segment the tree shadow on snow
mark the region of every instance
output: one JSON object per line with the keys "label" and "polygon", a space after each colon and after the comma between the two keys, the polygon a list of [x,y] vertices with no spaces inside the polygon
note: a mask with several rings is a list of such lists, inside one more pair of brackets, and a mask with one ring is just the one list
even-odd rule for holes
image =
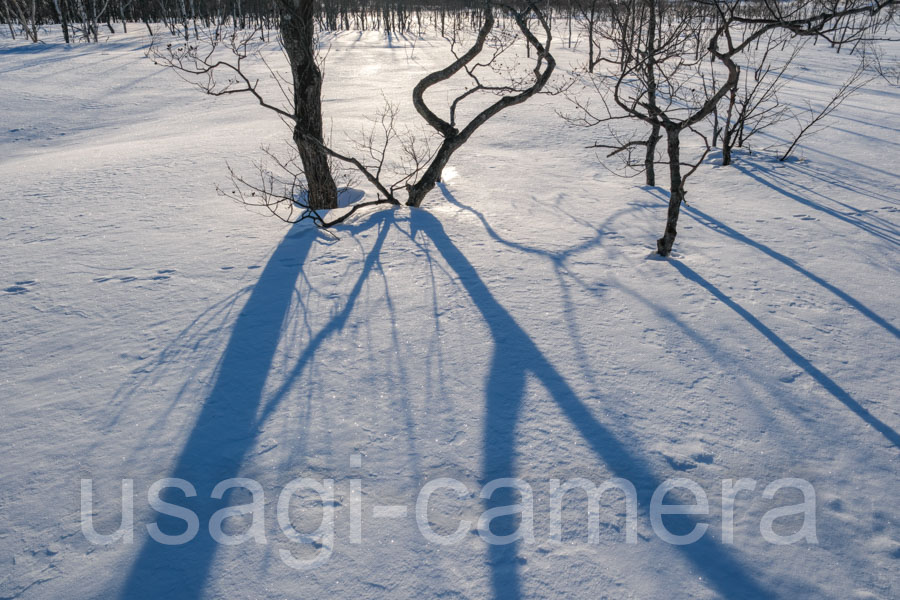
{"label": "tree shadow on snow", "polygon": [[[123,600],[171,598],[188,600],[201,597],[208,581],[217,546],[206,527],[213,513],[229,504],[229,494],[220,500],[210,499],[210,492],[219,481],[239,476],[242,465],[255,444],[260,427],[286,396],[292,382],[312,360],[323,342],[343,327],[366,280],[373,268],[389,227],[390,210],[372,215],[359,225],[342,227],[346,232],[359,233],[372,227],[380,227],[374,246],[367,256],[360,274],[343,307],[309,340],[285,381],[273,394],[263,393],[296,293],[297,280],[302,274],[304,264],[320,233],[304,224],[293,227],[272,254],[235,322],[208,395],[171,471],[170,477],[184,479],[196,487],[196,496],[187,498],[170,487],[161,499],[187,508],[198,515],[201,530],[190,542],[178,545],[165,545],[148,538],[140,549],[119,594]],[[186,530],[182,519],[159,515],[155,523],[165,535],[178,535]]]}
{"label": "tree shadow on snow", "polygon": [[[163,499],[194,511],[202,528],[191,542],[173,547],[147,539],[139,551],[118,597],[125,599],[195,599],[205,594],[217,548],[205,527],[214,512],[229,504],[229,496],[221,500],[210,499],[211,489],[222,480],[238,476],[257,439],[262,424],[288,396],[293,384],[313,361],[322,344],[344,327],[371,273],[380,270],[380,251],[395,220],[394,211],[378,211],[363,218],[358,224],[343,227],[352,234],[377,226],[379,232],[341,309],[332,314],[325,326],[315,332],[309,331],[308,341],[273,393],[264,389],[296,297],[298,278],[304,277],[303,266],[318,237],[315,231],[297,226],[287,235],[269,259],[234,324],[214,380],[193,427],[172,468],[170,476],[192,482],[198,495],[188,498],[172,489]],[[484,481],[517,476],[517,432],[528,377],[536,377],[595,454],[615,477],[625,478],[636,486],[640,513],[645,519],[653,492],[662,482],[647,462],[596,418],[590,406],[577,393],[493,294],[469,260],[446,233],[438,219],[426,211],[412,210],[409,216],[410,238],[428,240],[459,281],[487,326],[493,342],[493,353],[485,387],[485,424],[481,475]],[[720,595],[731,598],[758,598],[772,595],[738,559],[733,551],[706,535],[694,544],[672,547]],[[488,557],[494,598],[521,598],[522,586],[517,543],[489,546]],[[668,515],[665,522],[672,532],[687,533],[700,522],[688,515]],[[504,507],[518,502],[511,488],[500,488],[485,504],[486,508]],[[165,534],[176,535],[184,532],[183,520],[160,515],[156,523]],[[510,534],[518,527],[512,516],[494,519],[491,524],[494,535]],[[576,246],[588,249],[602,233],[598,230],[593,238]],[[569,252],[564,250],[555,261],[560,268]],[[388,310],[394,310],[386,288]]]}
{"label": "tree shadow on snow", "polygon": [[[882,435],[896,448],[900,448],[900,433],[876,417],[845,390],[748,311],[688,266],[676,260],[669,260],[671,264],[688,280],[695,282],[734,311],[766,338],[781,352],[796,365],[809,375],[829,393]],[[756,249],[800,274],[835,295],[893,336],[900,337],[900,331],[890,323],[854,297],[798,264],[792,259],[759,242],[752,239],[732,228],[694,206],[685,206],[683,212],[702,225]],[[654,193],[667,202],[667,194],[657,189],[652,189]]]}
{"label": "tree shadow on snow", "polygon": [[900,450],[900,433],[876,417],[833,380],[815,366],[811,362],[744,308],[688,266],[676,260],[669,260],[670,264],[687,279],[696,283],[731,309],[766,338],[781,352],[796,365],[809,375],[829,393],[869,425],[884,436],[892,444]]}
{"label": "tree shadow on snow", "polygon": [[[895,246],[900,246],[900,230],[888,220],[884,219],[845,203],[833,199],[813,190],[801,189],[805,194],[821,196],[822,202],[817,202],[798,193],[789,190],[787,186],[797,186],[790,179],[780,175],[776,169],[765,169],[758,166],[745,166],[735,162],[734,167],[755,181],[800,204],[826,214],[836,219],[860,229]],[[865,195],[883,202],[894,202],[889,196],[874,196],[873,192],[855,189],[845,182],[837,181],[833,178],[828,181],[829,185],[841,188],[856,194]],[[822,178],[821,174],[816,175],[810,168],[794,167],[812,177]],[[827,201],[837,204],[839,208],[833,208],[823,203]],[[883,207],[887,210],[896,211],[894,207]]]}
{"label": "tree shadow on snow", "polygon": [[[411,228],[413,237],[419,232],[428,238],[458,278],[489,329],[494,347],[486,388],[485,429],[483,435],[482,479],[516,478],[516,431],[522,408],[527,376],[534,376],[544,387],[591,449],[615,477],[625,478],[635,484],[640,512],[646,514],[653,491],[662,483],[645,460],[638,456],[617,438],[609,428],[600,422],[529,336],[493,295],[474,267],[446,233],[437,218],[425,211],[412,211]],[[728,598],[759,598],[772,596],[735,557],[733,553],[707,535],[694,544],[675,547],[717,592]],[[522,596],[517,543],[488,546],[494,598],[515,599]],[[511,488],[499,488],[485,504],[486,509],[507,506],[518,502]],[[690,532],[699,522],[687,515],[670,515],[666,522],[671,532]],[[511,516],[496,518],[491,523],[491,532],[499,536],[512,534],[518,525]],[[450,193],[442,187],[445,197]]]}
{"label": "tree shadow on snow", "polygon": [[[900,338],[900,331],[894,326],[860,301],[846,292],[805,268],[789,257],[760,242],[752,239],[701,210],[693,205],[685,205],[684,212],[701,225],[743,243],[756,249],[802,275],[833,294],[854,308],[867,318],[895,337]],[[649,190],[666,203],[668,203],[668,194],[657,188]]]}

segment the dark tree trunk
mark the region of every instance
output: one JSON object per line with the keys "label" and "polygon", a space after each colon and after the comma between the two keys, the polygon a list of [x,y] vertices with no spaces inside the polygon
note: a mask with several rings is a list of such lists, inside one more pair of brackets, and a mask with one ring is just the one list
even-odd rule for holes
{"label": "dark tree trunk", "polygon": [[70,45],[69,25],[67,11],[66,0],[56,0],[53,4],[59,16],[65,43]]}
{"label": "dark tree trunk", "polygon": [[670,196],[665,231],[663,236],[657,240],[657,252],[662,256],[669,256],[677,234],[677,226],[681,205],[684,199],[684,190],[680,164],[680,128],[674,126],[666,128],[667,146],[670,176]]}
{"label": "dark tree trunk", "polygon": [[658,142],[661,138],[660,129],[659,125],[654,124],[651,128],[651,134],[647,141],[645,158],[644,162],[645,170],[645,178],[647,186],[656,186],[655,169],[655,155]]}
{"label": "dark tree trunk", "polygon": [[588,72],[592,74],[596,65],[594,58],[594,41],[593,24],[592,20],[588,22],[588,49],[589,53],[588,62]]}
{"label": "dark tree trunk", "polygon": [[[15,32],[13,26],[13,20],[10,14],[9,9],[9,3],[5,2],[3,4],[6,20],[12,39],[14,40],[16,39]],[[68,38],[65,42],[68,43]]]}
{"label": "dark tree trunk", "polygon": [[442,170],[447,164],[455,151],[469,138],[466,135],[464,140],[459,134],[445,140],[429,166],[418,181],[414,184],[407,186],[408,197],[407,206],[419,207],[427,195],[441,179]]}
{"label": "dark tree trunk", "polygon": [[732,122],[734,115],[734,110],[737,98],[736,93],[736,86],[730,90],[725,126],[722,133],[722,166],[729,166],[732,162],[731,158],[732,148],[734,144],[734,135],[737,128]]}
{"label": "dark tree trunk", "polygon": [[[657,103],[657,94],[656,69],[657,65],[656,54],[657,22],[657,5],[655,0],[648,0],[648,5],[647,52],[647,59],[645,68],[647,87],[647,99],[648,113],[652,118],[657,119],[660,112]],[[646,186],[656,186],[655,167],[654,161],[657,143],[661,138],[660,132],[661,126],[654,122],[651,126],[651,133],[647,141],[645,159],[645,176]]]}
{"label": "dark tree trunk", "polygon": [[307,204],[313,209],[328,209],[337,207],[337,190],[329,165],[328,158],[323,148],[323,122],[321,108],[322,75],[315,61],[315,36],[314,31],[315,3],[308,0],[281,0],[282,16],[281,30],[285,49],[291,65],[294,88],[294,114],[296,118],[293,137],[303,164],[308,190]]}

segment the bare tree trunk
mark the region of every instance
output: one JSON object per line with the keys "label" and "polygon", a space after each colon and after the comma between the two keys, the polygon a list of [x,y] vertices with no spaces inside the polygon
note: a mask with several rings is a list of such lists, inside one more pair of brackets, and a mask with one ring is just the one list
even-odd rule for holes
{"label": "bare tree trunk", "polygon": [[[737,86],[730,89],[728,106],[726,116],[725,126],[722,132],[722,166],[729,166],[732,161],[731,155],[734,142],[733,136],[734,128],[732,122],[734,115],[733,115],[737,97]],[[737,131],[740,131],[740,126]]]}
{"label": "bare tree trunk", "polygon": [[667,257],[670,253],[677,234],[677,224],[680,213],[680,208],[684,198],[684,191],[680,160],[680,135],[681,129],[677,126],[666,127],[667,146],[670,177],[670,198],[668,207],[667,220],[663,237],[657,239],[657,251],[659,255]]}
{"label": "bare tree trunk", "polygon": [[126,8],[130,7],[131,2],[126,3],[122,0],[118,3],[119,13],[123,28],[123,33],[127,33],[127,21],[125,12]]}
{"label": "bare tree trunk", "polygon": [[293,136],[303,164],[308,190],[308,205],[312,210],[337,208],[337,189],[329,165],[328,157],[323,148],[323,122],[321,108],[322,75],[315,61],[314,2],[307,0],[280,0],[282,15],[281,29],[284,47],[291,65],[294,88],[294,112],[296,119]]}
{"label": "bare tree trunk", "polygon": [[23,0],[11,0],[12,5],[16,12],[23,30],[28,38],[34,43],[38,43],[38,26],[36,20],[36,3],[32,2],[30,14],[29,18],[26,5]]}
{"label": "bare tree trunk", "polygon": [[[646,63],[647,96],[648,114],[654,119],[658,117],[659,111],[657,104],[657,86],[655,70],[657,66],[656,55],[657,21],[657,7],[656,0],[649,0],[648,5],[649,13],[647,35],[647,53],[648,59]],[[651,128],[651,133],[646,145],[645,164],[645,181],[647,186],[655,186],[655,155],[657,143],[661,138],[659,125],[654,123]]]}
{"label": "bare tree trunk", "polygon": [[655,169],[655,158],[657,143],[661,139],[660,126],[655,124],[651,126],[651,133],[647,141],[645,158],[644,162],[645,172],[645,181],[647,186],[656,186]]}
{"label": "bare tree trunk", "polygon": [[596,65],[594,58],[594,30],[593,19],[591,19],[588,24],[587,33],[588,31],[588,50],[589,54],[588,59],[588,72],[592,74]]}
{"label": "bare tree trunk", "polygon": [[407,206],[419,207],[427,195],[441,179],[441,173],[455,151],[467,141],[469,135],[455,135],[444,140],[431,163],[421,177],[415,184],[407,186],[408,197]]}
{"label": "bare tree trunk", "polygon": [[15,32],[13,26],[13,20],[9,12],[9,5],[7,1],[3,4],[6,17],[6,21],[12,38],[14,41],[16,38]]}
{"label": "bare tree trunk", "polygon": [[61,5],[60,0],[53,0],[53,5],[56,11],[59,16],[63,34],[65,43],[70,44],[69,25],[67,15],[67,9],[65,5],[65,0]]}

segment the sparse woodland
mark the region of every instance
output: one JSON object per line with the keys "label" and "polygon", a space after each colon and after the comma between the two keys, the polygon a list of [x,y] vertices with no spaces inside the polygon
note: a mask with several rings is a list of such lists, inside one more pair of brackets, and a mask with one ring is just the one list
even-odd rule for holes
{"label": "sparse woodland", "polygon": [[[291,126],[292,150],[284,157],[267,150],[252,175],[229,167],[234,188],[227,193],[252,206],[261,206],[287,222],[310,218],[323,229],[344,221],[361,207],[379,204],[421,206],[453,156],[482,125],[499,113],[540,93],[565,94],[572,108],[560,115],[574,125],[597,129],[597,141],[593,146],[603,166],[625,176],[642,175],[647,186],[657,185],[659,167],[665,167],[669,204],[657,250],[664,257],[672,251],[688,182],[716,148],[720,165],[732,164],[735,149],[747,148],[756,134],[769,128],[790,131],[792,142],[778,152],[785,161],[803,139],[825,125],[843,101],[873,78],[897,79],[896,66],[877,51],[873,42],[892,38],[897,22],[896,0],[802,0],[779,4],[726,0],[661,1],[657,0],[533,2],[364,2],[278,0],[274,2],[167,0],[154,3],[116,0],[3,0],[3,17],[12,36],[22,35],[39,44],[42,25],[60,23],[67,43],[91,43],[139,21],[154,38],[148,55],[209,95],[247,94]],[[426,74],[409,93],[421,121],[417,129],[397,122],[398,108],[390,102],[371,107],[372,129],[361,133],[350,150],[335,149],[325,135],[321,98],[323,61],[329,60],[319,41],[324,31],[377,30],[389,35],[433,32],[447,40],[451,51],[445,68]],[[800,47],[808,42],[859,57],[859,67],[825,106],[793,111],[778,100]],[[341,181],[365,180],[376,196],[332,217],[318,211],[338,208]],[[578,71],[555,75],[554,44],[583,44],[586,60]],[[275,36],[285,55],[289,73],[274,70],[258,51]],[[247,66],[262,63],[284,98],[266,96]],[[458,84],[446,106],[431,106],[424,96],[428,90],[452,80]]]}
{"label": "sparse woodland", "polygon": [[898,0],[293,0],[0,0],[0,453],[3,459],[0,600],[198,600],[204,598],[576,598],[757,599],[900,598],[900,359],[900,92]]}

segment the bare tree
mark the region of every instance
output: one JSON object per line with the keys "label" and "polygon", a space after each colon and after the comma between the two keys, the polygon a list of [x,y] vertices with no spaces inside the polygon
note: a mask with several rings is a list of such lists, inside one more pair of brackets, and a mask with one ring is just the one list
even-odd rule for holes
{"label": "bare tree", "polygon": [[[616,51],[615,57],[597,60],[612,65],[614,72],[602,73],[589,79],[589,86],[593,88],[601,105],[595,109],[576,92],[567,95],[577,108],[575,115],[564,115],[571,123],[591,127],[605,123],[609,139],[595,143],[592,148],[609,150],[607,157],[623,158],[625,167],[644,173],[646,185],[656,186],[657,143],[662,139],[663,126],[661,120],[653,116],[668,107],[673,109],[684,89],[684,72],[697,67],[699,59],[685,60],[686,45],[696,38],[691,31],[700,24],[697,7],[679,6],[678,20],[670,14],[675,8],[658,0],[627,0],[610,7],[608,21],[601,21],[596,26],[598,33],[611,42]],[[629,130],[624,133],[612,125],[617,121],[635,118],[648,124],[650,130],[645,135]],[[637,158],[634,153],[642,148],[642,158]],[[623,99],[629,107],[621,111]]]}
{"label": "bare tree", "polygon": [[[778,93],[787,82],[784,75],[797,57],[802,47],[802,43],[790,43],[790,53],[780,60],[774,56],[792,40],[785,40],[785,32],[770,32],[762,42],[747,48],[741,58],[742,65],[739,83],[730,90],[726,97],[724,111],[717,105],[711,116],[713,125],[712,145],[716,147],[721,136],[722,166],[731,165],[733,148],[742,147],[754,136],[791,118],[788,108],[779,100]],[[717,88],[716,75],[712,70],[709,80],[702,76],[704,89],[708,91]]]}
{"label": "bare tree", "polygon": [[13,25],[13,19],[10,13],[10,0],[3,0],[3,5],[6,23],[9,29],[10,34],[12,39],[15,40],[16,36],[15,31]]}
{"label": "bare tree", "polygon": [[573,0],[573,9],[578,18],[579,27],[583,30],[587,37],[588,59],[586,66],[588,73],[593,73],[602,56],[602,43],[603,37],[599,30],[603,17],[601,0]]}
{"label": "bare tree", "polygon": [[789,146],[779,157],[779,161],[785,161],[792,153],[802,138],[810,136],[826,127],[822,122],[830,115],[849,97],[877,77],[868,72],[866,62],[862,61],[854,72],[836,91],[823,108],[817,110],[807,100],[806,120],[797,115],[795,117],[800,127]]}
{"label": "bare tree", "polygon": [[21,27],[26,36],[35,44],[39,41],[38,34],[39,28],[39,24],[37,12],[38,8],[37,0],[21,0],[5,0],[7,14],[11,5],[13,11],[19,21]]}
{"label": "bare tree", "polygon": [[[736,107],[741,70],[735,58],[764,36],[781,30],[791,36],[822,38],[834,44],[865,40],[867,34],[882,23],[898,0],[864,2],[860,0],[807,0],[788,4],[780,3],[749,4],[735,0],[697,0],[688,4],[672,4],[658,0],[630,0],[623,8],[621,24],[611,28],[613,43],[619,49],[618,72],[611,81],[607,76],[599,86],[606,114],[585,117],[585,122],[606,123],[626,115],[665,132],[670,195],[664,234],[657,241],[657,252],[664,257],[670,253],[676,236],[680,209],[685,197],[685,180],[696,170],[700,162],[682,164],[681,135],[685,130],[697,134],[708,152],[707,138],[698,128],[703,120],[718,110],[719,102],[731,94]],[[639,145],[653,146],[649,138],[618,138],[615,144],[597,144],[612,149],[613,155]],[[708,79],[700,69],[707,57],[711,63]],[[752,115],[752,103],[747,103],[743,116]],[[757,105],[756,116],[763,114]],[[649,155],[645,161],[652,166]]]}
{"label": "bare tree", "polygon": [[308,188],[308,205],[314,209],[337,208],[337,189],[329,167],[327,154],[323,149],[323,122],[321,106],[322,74],[316,62],[315,8],[316,2],[309,0],[277,0],[281,11],[281,40],[291,68],[293,89],[292,118],[294,124],[293,139],[298,149],[303,166]]}
{"label": "bare tree", "polygon": [[[313,3],[299,0],[278,0],[284,5],[281,21],[282,47],[291,71],[290,81],[271,68],[259,52],[262,35],[259,29],[244,31],[233,28],[229,35],[221,36],[221,32],[199,34],[197,43],[169,44],[162,46],[157,39],[147,52],[155,62],[172,68],[180,75],[209,95],[251,94],[262,106],[273,111],[292,126],[292,137],[299,156],[305,182],[303,202],[316,211],[338,207],[337,188],[329,166],[328,154],[324,146],[321,104],[322,73],[316,61],[316,43]],[[249,75],[244,63],[249,57],[267,66],[269,79],[277,85],[284,97],[284,102],[275,105],[259,91],[260,80]]]}
{"label": "bare tree", "polygon": [[890,85],[896,87],[900,86],[900,59],[895,55],[886,55],[883,49],[879,47],[872,41],[867,41],[861,44],[860,52],[870,71],[882,79]]}
{"label": "bare tree", "polygon": [[[727,50],[719,50],[718,42],[728,32],[721,25],[708,31],[712,16],[703,5],[673,5],[657,0],[632,0],[621,7],[614,26],[607,29],[607,35],[615,36],[612,43],[619,49],[618,73],[597,77],[595,88],[600,92],[603,112],[596,114],[586,109],[584,103],[577,103],[584,114],[584,124],[608,123],[623,119],[633,119],[649,125],[648,138],[614,135],[614,144],[599,142],[593,147],[611,149],[609,156],[625,154],[628,167],[639,167],[630,157],[631,148],[642,146],[646,149],[642,167],[649,185],[655,185],[656,144],[663,133],[666,140],[666,163],[668,167],[670,200],[665,234],[657,242],[657,251],[664,256],[670,252],[676,235],[676,227],[688,177],[696,171],[709,149],[708,139],[697,127],[716,107],[718,103],[737,82],[739,69],[732,59],[734,46],[729,38]],[[682,134],[685,130],[694,133],[702,143],[701,155],[692,163],[682,163]],[[695,84],[704,68],[715,68],[715,60],[724,65],[726,72],[714,89],[705,90]]]}
{"label": "bare tree", "polygon": [[[491,4],[486,4],[482,12],[482,25],[472,46],[449,65],[424,77],[413,89],[413,103],[417,112],[443,139],[429,165],[415,182],[407,186],[408,196],[407,205],[420,206],[426,195],[440,180],[442,172],[452,156],[483,124],[503,110],[526,101],[542,89],[551,77],[556,63],[549,50],[552,37],[550,27],[541,11],[529,2],[528,9],[540,24],[545,35],[543,43],[533,34],[527,23],[525,13],[503,4],[514,20],[527,45],[535,49],[531,77],[519,81],[507,78],[505,84],[495,85],[484,82],[480,74],[481,70],[498,68],[497,59],[510,46],[503,46],[493,52],[485,62],[475,61],[484,48],[485,42],[495,26],[495,18]],[[454,98],[449,108],[449,120],[442,119],[425,103],[424,94],[428,89],[449,79],[463,70],[472,83],[469,88]],[[496,94],[498,99],[479,112],[460,128],[456,123],[460,104],[480,92]]]}
{"label": "bare tree", "polygon": [[[413,106],[437,139],[433,144],[428,137],[397,127],[397,107],[389,102],[375,118],[375,127],[356,141],[357,156],[334,149],[323,138],[321,106],[321,72],[315,60],[314,13],[306,2],[295,0],[278,0],[293,3],[281,18],[281,40],[291,68],[291,80],[286,80],[265,62],[270,78],[280,88],[285,100],[277,105],[266,98],[245,64],[249,56],[260,58],[257,32],[237,32],[224,37],[205,35],[199,44],[154,44],[148,52],[156,62],[170,67],[206,93],[216,96],[246,92],[291,125],[299,162],[290,158],[276,163],[280,170],[295,169],[290,177],[274,176],[266,168],[259,168],[262,183],[249,185],[250,203],[293,218],[311,218],[325,228],[337,222],[321,219],[315,211],[337,207],[337,188],[332,173],[335,161],[355,168],[378,191],[378,198],[363,204],[402,204],[397,192],[405,189],[407,206],[419,206],[441,178],[442,172],[455,152],[487,121],[505,109],[520,104],[542,90],[554,71],[555,61],[548,48],[552,38],[549,24],[539,9],[530,2],[523,11],[509,5],[485,3],[479,13],[477,32],[471,44],[458,52],[460,27],[454,27],[451,47],[455,60],[448,66],[425,76],[412,91]],[[458,75],[469,85],[457,94],[446,109],[447,117],[441,117],[425,100],[426,91]],[[513,60],[503,63],[500,58],[513,50],[518,39],[534,50],[530,70],[520,74]],[[462,124],[463,106],[478,98],[495,98]],[[514,27],[498,28],[495,7],[511,17]],[[539,23],[544,33],[541,41],[528,26],[529,17]],[[287,201],[293,204],[280,212],[273,210]],[[236,183],[249,184],[245,178],[235,178]],[[342,220],[362,205],[354,205]],[[400,175],[387,181],[388,172]],[[247,200],[248,194],[235,194]]]}

